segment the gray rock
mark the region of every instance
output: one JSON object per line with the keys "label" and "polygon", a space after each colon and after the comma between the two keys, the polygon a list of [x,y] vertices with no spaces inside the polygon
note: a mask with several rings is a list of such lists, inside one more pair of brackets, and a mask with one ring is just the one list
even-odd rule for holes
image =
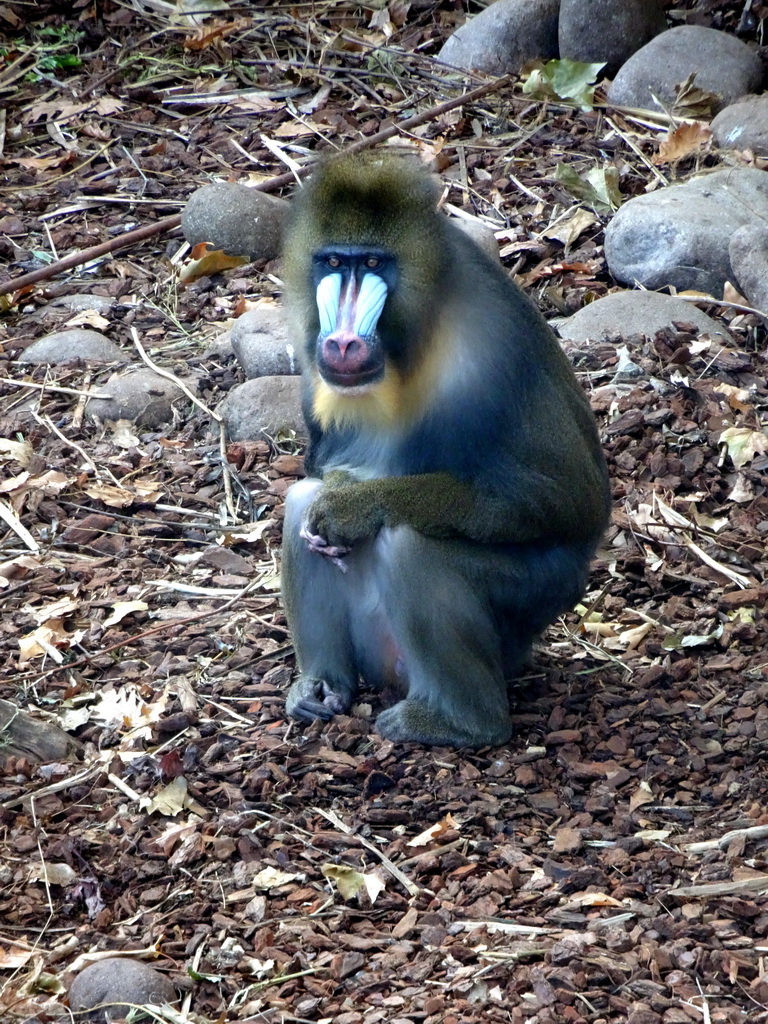
{"label": "gray rock", "polygon": [[192,245],[207,241],[216,249],[234,256],[246,256],[252,259],[272,259],[278,256],[283,222],[291,205],[286,201],[242,185],[230,183],[216,183],[199,188],[191,195],[181,216],[182,229],[185,237]]}
{"label": "gray rock", "polygon": [[239,317],[231,329],[231,344],[237,360],[249,379],[260,377],[300,373],[296,356],[296,348],[290,336],[280,308],[272,305],[261,305]]}
{"label": "gray rock", "polygon": [[517,73],[527,61],[537,58],[548,59],[558,57],[558,15],[560,0],[498,0],[483,11],[466,21],[444,44],[438,56],[439,61],[466,69],[475,69],[495,74]]}
{"label": "gray rock", "polygon": [[680,289],[693,288],[721,296],[724,282],[732,279],[733,273],[728,252],[729,239],[738,228],[757,219],[768,220],[768,173],[752,168],[722,170],[631,199],[623,205],[610,222],[605,232],[605,253],[610,271],[620,281],[630,284],[637,282],[653,290],[670,284]]}
{"label": "gray rock", "polygon": [[613,76],[629,57],[667,27],[661,0],[599,0],[561,0],[559,22],[559,57],[589,63],[605,62],[604,74]]}
{"label": "gray rock", "polygon": [[271,376],[249,380],[230,391],[218,408],[218,412],[223,417],[229,438],[235,441],[268,439],[282,432],[291,431],[305,438],[307,433],[301,410],[301,378],[297,376]]}
{"label": "gray rock", "polygon": [[768,312],[768,227],[762,222],[746,224],[737,230],[731,237],[729,244],[729,254],[736,285],[750,305],[764,313]]}
{"label": "gray rock", "polygon": [[[139,1006],[173,1004],[177,998],[175,988],[168,978],[150,966],[134,959],[116,957],[98,961],[84,968],[74,979],[69,990],[70,1009],[76,1013],[85,1015],[76,1018],[98,1024],[127,1016],[131,1005]],[[140,1019],[147,1019],[149,1015],[145,1014]]]}
{"label": "gray rock", "polygon": [[50,320],[54,318],[61,319],[68,314],[77,313],[88,310],[94,310],[103,315],[108,314],[118,302],[115,298],[89,293],[74,293],[69,295],[58,296],[37,309],[31,314],[33,319]]}
{"label": "gray rock", "polygon": [[759,154],[768,154],[768,95],[763,94],[759,96],[746,96],[720,111],[711,123],[711,127],[716,143],[725,148],[750,149]]}
{"label": "gray rock", "polygon": [[451,220],[455,225],[473,240],[477,245],[497,262],[500,262],[499,247],[493,230],[477,218],[469,219],[461,217],[456,217]]}
{"label": "gray rock", "polygon": [[668,30],[658,35],[634,54],[621,68],[607,91],[608,101],[616,105],[657,109],[661,106],[652,98],[652,93],[668,105],[675,101],[674,86],[684,81],[692,72],[696,72],[695,86],[721,97],[716,109],[721,109],[745,94],[759,89],[763,79],[763,65],[757,54],[746,44],[728,33],[700,26],[686,25]]}
{"label": "gray rock", "polygon": [[33,342],[18,358],[19,363],[66,365],[80,359],[96,362],[119,362],[125,359],[124,353],[117,345],[98,331],[77,328],[75,329],[53,332]]}
{"label": "gray rock", "polygon": [[[188,402],[189,400],[174,382],[157,374],[148,368],[140,368],[112,375],[99,391],[112,396],[108,399],[90,399],[86,406],[86,414],[101,421],[127,419],[146,427],[154,427],[173,419],[173,403],[179,401]],[[195,392],[195,381],[187,379],[183,383]]]}
{"label": "gray rock", "polygon": [[231,339],[231,330],[226,330],[219,335],[212,341],[208,344],[203,353],[205,359],[214,359],[219,360],[227,357],[233,355],[233,349]]}
{"label": "gray rock", "polygon": [[671,327],[676,323],[692,323],[699,331],[718,338],[725,343],[733,342],[730,334],[722,325],[692,304],[675,297],[654,292],[636,290],[612,293],[587,305],[570,317],[557,321],[556,325],[561,337],[574,341],[601,341],[612,338],[641,334],[652,337],[660,329]]}

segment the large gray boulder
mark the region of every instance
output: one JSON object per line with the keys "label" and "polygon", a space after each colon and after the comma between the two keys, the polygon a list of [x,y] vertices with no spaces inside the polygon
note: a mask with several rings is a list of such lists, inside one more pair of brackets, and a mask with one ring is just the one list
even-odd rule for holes
{"label": "large gray boulder", "polygon": [[560,0],[498,0],[483,11],[467,20],[444,44],[438,56],[439,61],[462,68],[479,70],[492,74],[516,74],[527,61],[538,58],[549,59],[558,57],[558,19]]}
{"label": "large gray boulder", "polygon": [[638,50],[667,27],[661,0],[599,0],[561,0],[559,22],[559,45],[560,57],[587,63],[606,63],[605,74],[611,76]]}
{"label": "large gray boulder", "polygon": [[561,338],[578,342],[589,341],[601,341],[641,334],[652,337],[660,330],[673,327],[677,323],[691,323],[701,333],[715,337],[725,344],[733,342],[729,332],[718,322],[692,304],[680,298],[649,291],[636,290],[612,293],[585,306],[575,314],[556,323]]}
{"label": "large gray boulder", "polygon": [[747,93],[760,90],[764,74],[762,62],[756,53],[746,44],[728,33],[699,26],[686,26],[673,28],[658,35],[634,54],[621,68],[607,91],[608,100],[615,105],[653,109],[660,108],[653,95],[669,106],[675,99],[675,85],[682,83],[691,73],[696,72],[695,86],[719,97],[714,109],[719,110]]}
{"label": "large gray boulder", "polygon": [[733,274],[728,248],[730,238],[740,226],[758,220],[768,221],[768,173],[752,168],[722,170],[631,199],[623,205],[608,225],[605,236],[605,253],[610,271],[619,281],[629,284],[637,283],[652,289],[672,285],[679,289],[696,289],[721,296],[725,281],[732,280]]}

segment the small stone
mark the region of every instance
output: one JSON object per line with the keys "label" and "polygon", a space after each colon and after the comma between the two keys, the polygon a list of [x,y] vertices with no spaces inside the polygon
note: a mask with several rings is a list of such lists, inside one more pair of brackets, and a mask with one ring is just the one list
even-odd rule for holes
{"label": "small stone", "polygon": [[86,329],[73,329],[50,333],[35,341],[20,354],[17,361],[21,363],[64,365],[80,360],[99,362],[119,362],[125,359],[123,351],[113,342],[97,331]]}
{"label": "small stone", "polygon": [[301,410],[301,378],[296,376],[269,376],[250,380],[232,389],[219,406],[218,411],[224,420],[230,440],[237,441],[268,439],[282,432],[291,431],[302,437],[306,436],[306,428]]}
{"label": "small stone", "polygon": [[692,72],[696,74],[695,87],[714,94],[719,97],[714,109],[719,110],[748,93],[760,90],[764,73],[760,58],[747,44],[727,33],[702,26],[684,25],[662,32],[631,56],[621,67],[607,92],[609,102],[616,105],[659,110],[661,106],[654,97],[668,105],[675,102],[675,86],[685,81]]}
{"label": "small stone", "polygon": [[498,75],[519,72],[527,61],[538,58],[549,59],[558,57],[558,16],[560,0],[499,0],[467,21],[443,44],[438,60],[462,68],[479,70]]}
{"label": "small stone", "polygon": [[692,323],[702,334],[706,333],[726,344],[732,343],[732,337],[725,327],[692,304],[679,298],[651,291],[634,290],[615,292],[588,304],[570,317],[557,321],[555,326],[562,338],[578,342],[591,341],[600,341],[637,334],[643,334],[651,338],[660,330],[673,327],[674,323]]}
{"label": "small stone", "polygon": [[500,263],[499,246],[492,228],[476,218],[454,217],[451,222],[475,242],[478,247],[489,255],[495,262]]}
{"label": "small stone", "polygon": [[[78,1017],[97,1024],[128,1015],[131,1006],[145,1007],[149,1004],[159,1005],[176,1002],[176,991],[169,979],[155,969],[140,961],[126,958],[115,957],[98,961],[84,968],[74,979],[69,990],[70,1009],[76,1013],[86,1013],[85,1017]],[[148,1015],[144,1014],[139,1019],[147,1019]]]}
{"label": "small stone", "polygon": [[[142,368],[112,375],[99,391],[112,397],[105,399],[91,398],[86,405],[86,414],[101,421],[127,419],[146,427],[154,427],[173,418],[173,405],[175,401],[189,402],[188,398],[173,381],[159,375],[148,368]],[[196,383],[188,378],[184,384],[194,392]]]}
{"label": "small stone", "polygon": [[209,360],[221,360],[233,355],[233,351],[231,339],[231,330],[225,330],[209,343],[203,353],[204,359]]}
{"label": "small stone", "polygon": [[660,0],[607,0],[561,0],[559,22],[559,57],[587,63],[605,63],[604,74],[611,76],[638,50],[667,27],[665,15]]}
{"label": "small stone", "polygon": [[274,259],[280,251],[282,226],[290,206],[288,202],[252,188],[232,183],[215,183],[198,189],[191,195],[181,216],[182,229],[185,237],[192,245],[207,241],[213,248],[234,256],[246,256],[252,259]]}
{"label": "small stone", "polygon": [[296,349],[281,310],[277,305],[262,304],[240,316],[235,322],[231,331],[231,342],[235,357],[249,379],[267,376],[299,374]]}
{"label": "small stone", "polygon": [[89,293],[74,293],[69,295],[59,296],[51,300],[43,306],[36,312],[45,314],[54,313],[71,312],[75,313],[93,310],[101,314],[108,314],[116,304],[117,300],[111,297]]}
{"label": "small stone", "polygon": [[715,141],[724,148],[751,149],[756,153],[762,155],[768,154],[768,94],[745,96],[720,111],[711,123],[711,127]]}

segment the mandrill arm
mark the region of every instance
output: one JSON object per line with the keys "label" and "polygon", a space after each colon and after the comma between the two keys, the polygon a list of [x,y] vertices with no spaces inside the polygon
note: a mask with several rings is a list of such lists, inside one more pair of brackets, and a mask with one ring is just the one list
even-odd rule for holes
{"label": "mandrill arm", "polygon": [[[376,534],[382,527],[409,526],[423,535],[435,538],[461,537],[484,543],[530,543],[545,537],[554,538],[560,531],[565,539],[573,531],[570,517],[563,514],[561,502],[538,501],[512,495],[489,494],[486,488],[482,492],[448,473],[432,473],[358,481],[343,471],[330,471],[324,478],[323,484],[305,514],[303,534],[312,549],[332,557],[342,555],[355,544]],[[551,481],[543,490],[555,491],[557,487]]]}

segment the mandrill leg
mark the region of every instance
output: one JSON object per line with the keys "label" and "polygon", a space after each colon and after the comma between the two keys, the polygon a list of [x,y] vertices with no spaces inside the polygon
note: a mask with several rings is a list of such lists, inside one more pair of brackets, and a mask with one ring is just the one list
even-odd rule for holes
{"label": "mandrill leg", "polygon": [[296,650],[299,676],[291,687],[287,699],[287,711],[290,716],[301,720],[328,719],[349,709],[358,687],[358,674],[350,638],[350,609],[340,586],[342,572],[332,560],[312,551],[301,534],[303,513],[321,485],[321,481],[308,479],[294,484],[287,495],[282,550],[282,595]]}
{"label": "mandrill leg", "polygon": [[304,513],[322,484],[320,480],[309,479],[292,485],[287,497],[282,550],[282,585],[283,599],[296,650],[299,675],[291,687],[287,699],[287,712],[292,717],[307,721],[317,719],[328,720],[334,715],[348,711],[358,691],[358,682],[361,674],[371,686],[380,687],[395,674],[396,651],[382,611],[380,596],[374,587],[370,567],[372,541],[361,543],[342,559],[330,557],[301,530]]}
{"label": "mandrill leg", "polygon": [[395,741],[411,740],[429,744],[478,747],[506,742],[512,731],[503,661],[503,646],[490,600],[489,579],[500,571],[498,563],[486,558],[486,548],[465,542],[430,539],[405,526],[382,530],[376,541],[377,570],[382,580],[385,606],[402,654],[407,680],[407,698],[381,713],[376,724],[380,735]]}
{"label": "mandrill leg", "polygon": [[377,729],[385,738],[457,746],[497,745],[509,739],[512,729],[506,682],[526,663],[533,639],[583,594],[592,544],[536,545],[484,545],[461,539],[431,539],[406,526],[381,530],[375,542],[376,572],[382,588],[383,604],[402,657],[408,686],[406,699],[383,712],[377,720]]}

